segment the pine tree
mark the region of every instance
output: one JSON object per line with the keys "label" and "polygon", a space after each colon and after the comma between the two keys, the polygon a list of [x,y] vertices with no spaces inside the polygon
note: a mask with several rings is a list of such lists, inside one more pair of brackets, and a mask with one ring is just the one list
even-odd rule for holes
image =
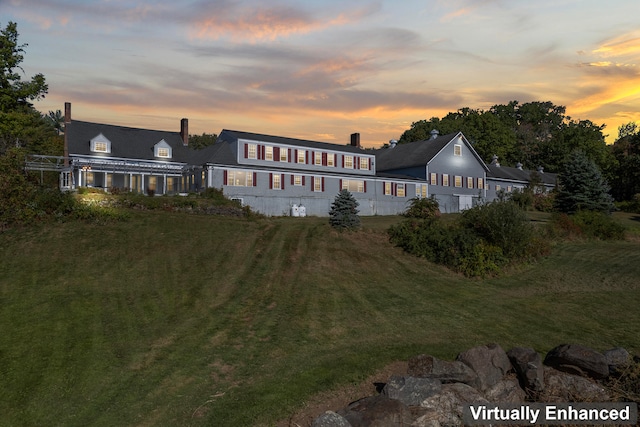
{"label": "pine tree", "polygon": [[359,204],[347,189],[342,189],[335,198],[331,206],[329,222],[334,228],[343,229],[357,229],[360,225],[360,219],[358,215],[359,210],[357,208]]}
{"label": "pine tree", "polygon": [[559,176],[560,189],[555,201],[555,208],[561,212],[572,214],[579,211],[586,211],[610,212],[614,209],[613,200],[609,192],[609,187],[595,163],[588,158],[584,152],[577,150],[572,153],[569,158]]}

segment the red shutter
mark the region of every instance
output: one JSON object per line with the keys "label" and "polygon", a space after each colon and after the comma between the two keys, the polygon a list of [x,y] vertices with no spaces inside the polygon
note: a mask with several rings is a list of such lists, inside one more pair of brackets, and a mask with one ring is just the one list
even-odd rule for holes
{"label": "red shutter", "polygon": [[367,181],[364,181],[364,191],[366,194],[367,190]]}
{"label": "red shutter", "polygon": [[256,187],[257,185],[257,174],[255,171],[253,174],[253,186]]}
{"label": "red shutter", "polygon": [[341,155],[342,161],[342,168],[346,167],[345,166],[345,156],[343,155]]}
{"label": "red shutter", "polygon": [[228,172],[229,171],[225,170],[223,172],[223,183],[224,185],[228,185]]}
{"label": "red shutter", "polygon": [[289,148],[288,150],[288,154],[287,158],[288,162],[292,162],[293,161],[292,158],[292,149]]}
{"label": "red shutter", "polygon": [[291,181],[290,179],[291,182],[291,185],[294,185],[294,176],[292,173],[291,177]]}
{"label": "red shutter", "polygon": [[396,196],[397,194],[397,185],[398,184],[394,183],[392,185],[392,195]]}
{"label": "red shutter", "polygon": [[327,166],[327,153],[322,153],[322,164],[323,166]]}
{"label": "red shutter", "polygon": [[280,161],[280,147],[274,147],[273,151],[274,153],[274,161]]}
{"label": "red shutter", "polygon": [[370,157],[368,160],[369,170],[373,169],[372,168],[372,162]]}
{"label": "red shutter", "polygon": [[294,150],[295,156],[295,163],[298,163],[298,150],[296,149]]}
{"label": "red shutter", "polygon": [[305,164],[309,164],[309,151],[307,151],[309,150],[305,151]]}
{"label": "red shutter", "polygon": [[248,158],[248,145],[246,142],[244,145],[244,157],[245,159]]}
{"label": "red shutter", "polygon": [[273,174],[271,173],[269,173],[269,189],[272,189],[273,187]]}
{"label": "red shutter", "polygon": [[302,185],[304,188],[305,184],[305,177],[303,174],[302,179]]}
{"label": "red shutter", "polygon": [[281,174],[281,189],[284,190],[285,186],[285,175],[283,174]]}
{"label": "red shutter", "polygon": [[341,191],[343,187],[342,182],[343,184],[343,180],[341,178],[339,181],[339,191]]}
{"label": "red shutter", "polygon": [[322,192],[326,191],[325,190],[325,179],[323,176],[321,179]]}
{"label": "red shutter", "polygon": [[264,145],[260,148],[262,149],[262,159],[264,160],[266,157],[266,148]]}

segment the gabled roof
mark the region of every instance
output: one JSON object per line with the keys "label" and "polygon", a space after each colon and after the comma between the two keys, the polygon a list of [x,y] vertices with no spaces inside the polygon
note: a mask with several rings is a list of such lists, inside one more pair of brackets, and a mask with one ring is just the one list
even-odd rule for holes
{"label": "gabled roof", "polygon": [[[524,183],[528,183],[530,178],[530,174],[534,171],[510,167],[501,166],[494,164],[488,164],[489,172],[486,178],[491,179],[513,181],[519,181]],[[539,173],[541,181],[546,185],[555,185],[557,178],[557,174],[551,173]]]}
{"label": "gabled roof", "polygon": [[243,139],[268,143],[283,145],[299,146],[303,147],[352,153],[365,154],[374,154],[349,144],[342,145],[331,143],[313,141],[277,136],[267,135],[241,131],[229,130],[225,129],[220,134],[218,138],[218,142],[225,142],[229,143],[237,141],[239,139]]}
{"label": "gabled roof", "polygon": [[154,146],[163,139],[172,149],[172,158],[165,160],[176,162],[190,162],[196,150],[184,145],[179,132],[161,131],[79,121],[74,120],[66,124],[67,141],[70,155],[93,156],[99,155],[91,151],[90,140],[101,134],[111,142],[111,153],[100,154],[101,157],[110,157],[134,159],[157,160],[154,156]]}
{"label": "gabled roof", "polygon": [[468,147],[481,165],[486,168],[484,161],[478,155],[461,132],[457,132],[437,137],[432,139],[401,144],[399,144],[392,148],[383,148],[376,151],[376,167],[377,171],[396,170],[409,168],[426,165],[451,142],[459,136]]}

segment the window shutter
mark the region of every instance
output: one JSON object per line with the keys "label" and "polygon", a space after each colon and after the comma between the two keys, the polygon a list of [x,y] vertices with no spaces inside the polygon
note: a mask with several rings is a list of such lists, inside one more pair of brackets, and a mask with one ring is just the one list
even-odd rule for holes
{"label": "window shutter", "polygon": [[280,147],[274,147],[273,151],[274,153],[274,161],[280,161]]}
{"label": "window shutter", "polygon": [[291,180],[291,185],[294,185],[294,176],[292,173],[291,177],[290,182]]}
{"label": "window shutter", "polygon": [[340,192],[343,188],[343,181],[341,178],[339,181],[339,190]]}
{"label": "window shutter", "polygon": [[395,196],[397,195],[397,183],[393,183],[392,186],[392,195]]}
{"label": "window shutter", "polygon": [[322,164],[323,166],[327,166],[327,153],[322,153]]}
{"label": "window shutter", "polygon": [[306,152],[305,150],[305,164],[309,164],[309,153],[310,153],[308,149]]}
{"label": "window shutter", "polygon": [[223,183],[224,185],[228,185],[228,172],[229,171],[225,170],[223,172]]}
{"label": "window shutter", "polygon": [[342,161],[341,160],[342,164],[342,168],[346,167],[345,166],[345,156],[343,155],[341,155]]}
{"label": "window shutter", "polygon": [[273,187],[273,174],[271,173],[269,173],[269,189],[272,189]]}
{"label": "window shutter", "polygon": [[284,190],[285,186],[285,174],[281,174],[281,181],[280,179],[281,185],[281,189]]}
{"label": "window shutter", "polygon": [[358,156],[354,156],[354,169],[359,169],[359,158]]}
{"label": "window shutter", "polygon": [[302,179],[302,185],[304,188],[305,184],[305,177],[303,174]]}
{"label": "window shutter", "polygon": [[372,161],[370,157],[368,160],[369,170],[372,170]]}
{"label": "window shutter", "polygon": [[322,192],[326,191],[325,190],[325,179],[323,176],[321,179]]}
{"label": "window shutter", "polygon": [[364,191],[366,194],[367,190],[367,182],[365,179],[364,184]]}
{"label": "window shutter", "polygon": [[288,154],[287,158],[288,162],[292,162],[292,149],[289,148],[288,150]]}
{"label": "window shutter", "polygon": [[256,187],[257,185],[257,174],[255,171],[253,174],[253,186]]}
{"label": "window shutter", "polygon": [[298,163],[298,150],[296,149],[294,150],[295,156],[295,163]]}
{"label": "window shutter", "polygon": [[244,145],[244,157],[245,159],[248,158],[248,145],[246,142]]}

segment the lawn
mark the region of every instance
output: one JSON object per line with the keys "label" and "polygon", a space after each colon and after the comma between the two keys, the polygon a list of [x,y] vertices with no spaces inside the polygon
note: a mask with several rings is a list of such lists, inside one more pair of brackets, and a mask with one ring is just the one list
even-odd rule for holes
{"label": "lawn", "polygon": [[[506,349],[516,345],[530,346],[542,353],[563,342],[581,343],[603,351],[616,345],[640,353],[640,242],[636,239],[620,242],[572,242],[557,246],[548,258],[500,277],[483,280],[468,279],[390,246],[384,231],[399,217],[363,218],[364,230],[357,233],[337,233],[324,218],[294,218],[246,219],[157,212],[137,212],[124,222],[101,225],[66,223],[0,233],[0,407],[3,425],[128,426],[200,425],[233,426],[271,425],[293,412],[314,394],[358,382],[388,363],[422,353],[450,359],[463,349],[495,341]],[[631,227],[638,220],[624,217]]]}

